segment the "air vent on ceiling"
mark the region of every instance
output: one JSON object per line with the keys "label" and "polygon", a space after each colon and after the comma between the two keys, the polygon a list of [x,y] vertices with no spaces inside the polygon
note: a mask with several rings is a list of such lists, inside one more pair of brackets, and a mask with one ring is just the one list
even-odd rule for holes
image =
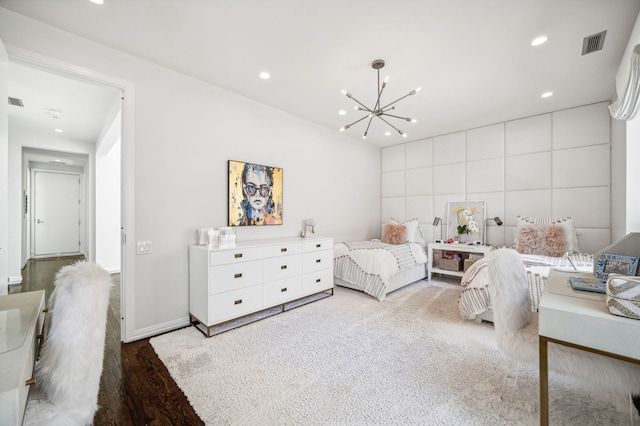
{"label": "air vent on ceiling", "polygon": [[606,29],[605,31],[585,37],[583,41],[582,55],[584,55],[598,51],[602,50],[606,34]]}
{"label": "air vent on ceiling", "polygon": [[9,105],[24,107],[22,100],[18,98],[8,97],[8,101]]}

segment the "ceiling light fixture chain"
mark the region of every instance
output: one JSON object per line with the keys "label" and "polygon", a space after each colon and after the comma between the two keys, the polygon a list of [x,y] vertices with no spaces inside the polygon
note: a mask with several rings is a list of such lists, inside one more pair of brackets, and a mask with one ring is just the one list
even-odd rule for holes
{"label": "ceiling light fixture chain", "polygon": [[386,105],[381,107],[381,97],[389,78],[388,76],[380,83],[380,69],[384,67],[385,61],[381,59],[373,60],[371,67],[377,71],[377,98],[374,108],[369,108],[349,93],[344,90],[341,92],[354,101],[360,106],[355,106],[355,110],[367,112],[368,114],[353,122],[342,127],[339,131],[343,131],[364,120],[369,117],[368,123],[363,135],[363,139],[366,139],[370,127],[373,119],[377,117],[404,137],[408,135],[390,123],[383,116],[399,119],[414,123],[418,121],[412,118],[399,116],[387,113],[395,108],[395,104],[406,97],[413,95],[420,91],[420,88],[413,90],[407,94]]}

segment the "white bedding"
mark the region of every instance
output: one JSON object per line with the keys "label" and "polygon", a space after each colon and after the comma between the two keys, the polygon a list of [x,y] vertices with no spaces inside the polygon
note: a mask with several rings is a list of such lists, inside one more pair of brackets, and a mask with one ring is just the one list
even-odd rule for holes
{"label": "white bedding", "polygon": [[[485,260],[481,259],[469,267],[461,279],[461,285],[466,286],[458,301],[458,308],[462,317],[466,319],[474,319],[492,308],[490,299],[488,273]],[[523,254],[522,257],[527,273],[533,310],[537,310],[539,299],[544,288],[548,274],[552,268],[566,270],[575,270],[566,257],[555,257],[527,254]],[[578,271],[588,272],[593,270],[593,254],[574,253],[569,257]]]}
{"label": "white bedding", "polygon": [[417,265],[426,264],[427,258],[422,247],[416,243],[407,243],[394,245],[383,243],[379,241],[359,241],[355,242],[335,243],[334,248],[334,276],[349,283],[358,284],[365,292],[382,301],[388,292],[391,280],[396,274],[413,268]]}

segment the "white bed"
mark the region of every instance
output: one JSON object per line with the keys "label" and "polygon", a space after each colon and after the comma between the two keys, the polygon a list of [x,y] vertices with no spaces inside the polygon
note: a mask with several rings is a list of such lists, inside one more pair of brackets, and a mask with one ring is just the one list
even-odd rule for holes
{"label": "white bed", "polygon": [[[532,306],[532,310],[537,310],[541,294],[545,287],[547,276],[552,268],[559,268],[565,270],[575,270],[588,272],[593,270],[593,254],[579,253],[577,237],[571,217],[555,218],[538,218],[518,216],[514,236],[514,248],[519,251],[526,269],[529,284]],[[461,285],[467,287],[463,291],[458,301],[458,309],[463,318],[468,319],[493,321],[492,315],[488,275],[485,261],[481,259],[470,266],[461,279]],[[563,251],[568,254],[560,255]]]}
{"label": "white bed", "polygon": [[335,284],[364,292],[382,301],[388,293],[426,277],[427,257],[422,246],[417,243],[410,242],[399,244],[387,244],[376,240],[366,241],[335,243],[334,248],[334,280]]}
{"label": "white bed", "polygon": [[[489,282],[486,264],[485,260],[478,260],[466,271],[461,280],[461,285],[466,287],[461,294],[458,300],[458,309],[463,318],[471,320],[493,322],[493,317],[489,289]],[[572,261],[578,271],[589,272],[593,270],[593,254],[574,253],[569,256],[570,262],[567,257],[557,257],[523,254],[522,258],[527,274],[531,298],[532,310],[537,310],[541,294],[545,287],[548,275],[551,269],[556,268],[564,270],[573,270]]]}

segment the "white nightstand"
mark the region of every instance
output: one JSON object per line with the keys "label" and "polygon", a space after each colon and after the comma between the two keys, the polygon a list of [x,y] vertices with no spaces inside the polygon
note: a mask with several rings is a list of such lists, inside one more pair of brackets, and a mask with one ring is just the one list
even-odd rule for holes
{"label": "white nightstand", "polygon": [[427,248],[428,264],[428,280],[431,280],[432,273],[437,273],[451,276],[462,277],[465,271],[455,271],[434,267],[434,250],[438,250],[464,253],[468,257],[468,253],[477,253],[485,255],[494,249],[494,246],[478,245],[472,245],[457,243],[429,243]]}

